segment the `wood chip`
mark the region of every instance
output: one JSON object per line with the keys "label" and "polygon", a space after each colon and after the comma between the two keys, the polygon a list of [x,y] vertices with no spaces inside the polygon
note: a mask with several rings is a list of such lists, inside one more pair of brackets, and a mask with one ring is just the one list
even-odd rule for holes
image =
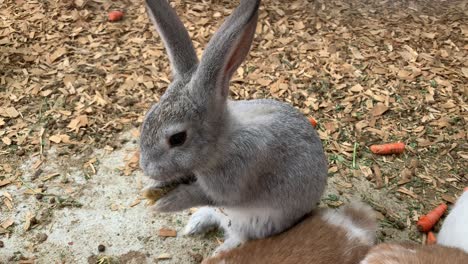
{"label": "wood chip", "polygon": [[15,118],[19,116],[21,114],[14,108],[16,107],[9,107],[4,109],[4,113],[7,115],[4,115],[11,118]]}
{"label": "wood chip", "polygon": [[5,198],[11,201],[13,201],[12,195],[8,192],[6,192],[6,191],[2,193],[2,196],[7,197]]}
{"label": "wood chip", "polygon": [[28,189],[24,191],[24,194],[33,195],[37,194],[42,192],[42,189],[40,188],[35,188],[33,189]]}
{"label": "wood chip", "polygon": [[32,212],[27,212],[25,217],[25,221],[23,229],[24,231],[28,231],[34,223],[35,222],[35,218],[34,214],[30,213]]}
{"label": "wood chip", "polygon": [[403,185],[410,182],[412,181],[409,179],[401,179],[396,183],[399,185]]}
{"label": "wood chip", "polygon": [[360,92],[364,89],[363,88],[360,84],[357,84],[350,88],[350,91],[354,92],[358,93],[356,92]]}
{"label": "wood chip", "polygon": [[378,189],[382,188],[384,186],[383,184],[383,180],[381,171],[378,165],[373,165],[373,169],[375,181],[376,187]]}
{"label": "wood chip", "polygon": [[161,254],[157,256],[158,261],[159,260],[163,260],[170,259],[172,258],[172,255],[168,253],[161,253]]}
{"label": "wood chip", "polygon": [[375,117],[380,116],[385,113],[388,109],[388,107],[381,103],[377,103],[379,104],[375,105],[371,111],[371,114]]}
{"label": "wood chip", "polygon": [[461,70],[463,74],[467,79],[468,77],[468,68],[463,67]]}
{"label": "wood chip", "polygon": [[404,180],[408,180],[410,181],[413,176],[413,170],[406,168],[404,168],[400,174],[400,178]]}
{"label": "wood chip", "polygon": [[9,145],[8,146],[12,144],[12,140],[8,137],[4,137],[3,136],[2,141],[5,145]]}
{"label": "wood chip", "polygon": [[49,180],[60,175],[60,173],[53,173],[51,174],[46,175],[42,177],[41,176],[41,181],[44,182]]}
{"label": "wood chip", "polygon": [[350,49],[355,59],[356,59],[360,60],[365,59],[362,55],[360,51],[356,48],[354,47],[350,47]]}
{"label": "wood chip", "polygon": [[444,194],[440,196],[442,197],[441,198],[445,201],[452,204],[455,204],[456,200],[457,199],[453,197],[453,196],[445,194]]}
{"label": "wood chip", "polygon": [[76,131],[80,128],[88,125],[88,119],[86,115],[81,115],[70,121],[70,123],[66,126],[69,128]]}
{"label": "wood chip", "polygon": [[397,191],[401,193],[405,194],[415,199],[419,199],[418,195],[416,195],[413,191],[409,190],[408,189],[404,187],[400,187]]}
{"label": "wood chip", "polygon": [[12,181],[10,179],[6,179],[4,180],[0,180],[0,187],[5,186],[11,183]]}
{"label": "wood chip", "polygon": [[6,229],[12,225],[13,225],[14,221],[14,219],[13,218],[9,218],[5,220],[0,224],[1,228],[2,226],[5,230]]}
{"label": "wood chip", "polygon": [[161,228],[160,230],[159,228],[158,234],[159,236],[164,237],[176,237],[177,235],[177,231],[173,229],[167,228]]}
{"label": "wood chip", "polygon": [[54,62],[59,58],[65,54],[66,54],[67,50],[63,47],[59,47],[58,49],[54,51],[54,53],[50,55],[49,59],[49,63],[53,63]]}
{"label": "wood chip", "polygon": [[141,202],[141,199],[137,198],[138,199],[134,199],[136,200],[132,202],[129,206],[129,207],[133,207],[137,205]]}
{"label": "wood chip", "polygon": [[13,208],[12,200],[10,200],[6,198],[4,199],[3,200],[3,201],[6,207],[10,210],[14,209]]}

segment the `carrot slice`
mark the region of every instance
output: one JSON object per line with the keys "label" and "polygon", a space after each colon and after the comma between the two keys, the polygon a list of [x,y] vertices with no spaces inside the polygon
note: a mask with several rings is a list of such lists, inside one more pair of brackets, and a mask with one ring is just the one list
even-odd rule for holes
{"label": "carrot slice", "polygon": [[112,21],[113,22],[121,20],[123,18],[124,14],[122,11],[120,11],[114,10],[116,11],[112,11],[108,13],[108,17],[109,21]]}
{"label": "carrot slice", "polygon": [[435,234],[432,232],[428,232],[427,237],[426,244],[428,245],[432,245],[437,243],[437,240]]}
{"label": "carrot slice", "polygon": [[310,117],[309,116],[309,120],[313,127],[315,128],[317,126],[317,122],[314,118]]}
{"label": "carrot slice", "polygon": [[430,231],[442,216],[445,212],[447,209],[447,205],[443,203],[444,204],[441,204],[425,215],[421,216],[418,222],[417,223],[418,230],[422,232],[426,232]]}
{"label": "carrot slice", "polygon": [[370,150],[375,154],[387,155],[388,154],[399,154],[404,152],[405,148],[405,144],[401,142],[396,142],[398,143],[390,143],[378,145],[374,145],[370,146]]}

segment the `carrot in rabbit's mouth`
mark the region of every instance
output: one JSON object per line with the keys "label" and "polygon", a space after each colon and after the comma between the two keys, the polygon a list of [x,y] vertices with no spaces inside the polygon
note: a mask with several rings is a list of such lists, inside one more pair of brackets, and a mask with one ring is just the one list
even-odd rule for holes
{"label": "carrot in rabbit's mouth", "polygon": [[171,182],[166,185],[162,186],[152,186],[145,188],[142,195],[146,200],[147,198],[147,203],[148,205],[152,205],[156,203],[159,199],[181,184],[190,184],[196,181],[196,179],[194,175],[190,175],[185,177],[184,177],[175,181]]}

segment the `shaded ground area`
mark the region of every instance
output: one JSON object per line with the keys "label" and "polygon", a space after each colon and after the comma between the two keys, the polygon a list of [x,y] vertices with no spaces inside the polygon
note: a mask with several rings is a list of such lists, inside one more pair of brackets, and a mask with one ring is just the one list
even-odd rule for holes
{"label": "shaded ground area", "polygon": [[[0,250],[0,263],[22,258],[35,258],[39,263],[85,261],[105,263],[125,254],[123,262],[134,257],[153,261],[162,254],[170,254],[169,263],[196,262],[201,255],[207,256],[216,243],[217,233],[201,238],[163,238],[157,235],[161,226],[181,230],[189,212],[168,216],[152,216],[141,202],[137,205],[138,191],[145,183],[137,168],[136,142],[138,138],[137,130],[148,107],[159,98],[170,82],[169,68],[163,48],[147,17],[142,1],[132,2],[95,0],[45,1],[0,0],[0,240],[5,244]],[[274,98],[292,103],[304,113],[318,120],[318,128],[330,161],[329,189],[323,200],[325,206],[339,206],[353,196],[365,200],[381,213],[379,236],[380,240],[411,239],[419,242],[425,238],[414,229],[414,221],[431,207],[441,202],[452,203],[468,183],[466,163],[468,156],[467,136],[468,54],[468,2],[459,0],[437,1],[312,1],[300,0],[288,2],[264,0],[261,8],[259,25],[251,54],[234,77],[231,96],[235,99]],[[172,1],[188,28],[199,54],[220,21],[232,11],[237,2],[215,0],[209,1],[177,1]],[[383,157],[372,155],[367,148],[370,144],[403,140],[409,147],[403,155]],[[125,10],[125,19],[116,23],[107,22],[107,12],[114,9]],[[99,244],[106,245],[106,252],[94,258]],[[381,170],[382,184],[375,182],[375,170]]]}
{"label": "shaded ground area", "polygon": [[[133,155],[136,148],[135,143],[130,141],[117,151],[96,150],[92,155],[96,160],[96,173],[89,178],[76,164],[90,157],[80,155],[65,159],[58,157],[54,147],[46,153],[49,160],[43,164],[44,170],[37,182],[43,182],[42,195],[32,195],[24,197],[24,193],[36,188],[26,184],[23,192],[18,192],[17,187],[12,185],[6,187],[1,190],[10,193],[15,206],[14,211],[8,214],[15,224],[9,230],[11,237],[2,238],[4,245],[0,259],[6,263],[13,262],[24,257],[38,259],[37,263],[89,263],[113,263],[118,262],[127,263],[132,260],[136,263],[153,263],[159,259],[168,259],[167,263],[190,263],[210,253],[216,243],[215,233],[204,237],[162,237],[159,230],[164,229],[179,231],[183,228],[188,216],[188,212],[170,215],[153,215],[140,198],[139,191],[146,182],[140,172],[129,176],[122,176],[117,168],[124,167],[126,156]],[[38,156],[25,162],[21,167],[25,175],[34,175],[33,164],[37,162]],[[33,214],[34,218],[28,229],[23,221]],[[102,254],[98,250],[99,245],[105,246],[105,250]],[[45,180],[51,175],[56,175],[53,179]]]}

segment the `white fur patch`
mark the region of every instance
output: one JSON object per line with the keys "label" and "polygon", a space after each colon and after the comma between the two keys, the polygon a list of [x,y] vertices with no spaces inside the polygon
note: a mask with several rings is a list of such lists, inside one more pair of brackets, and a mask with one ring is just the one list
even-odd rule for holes
{"label": "white fur patch", "polygon": [[438,244],[451,247],[455,247],[463,250],[468,253],[468,191],[465,191],[462,195],[458,200],[455,205],[451,210],[449,214],[446,218],[439,233],[437,238]]}
{"label": "white fur patch", "polygon": [[267,208],[224,208],[226,209],[221,209],[219,215],[222,215],[221,225],[227,232],[228,237],[232,232],[241,239],[262,238],[271,235],[269,227],[277,228],[284,224],[284,216],[280,211]]}
{"label": "white fur patch", "polygon": [[365,244],[369,245],[373,245],[374,239],[373,235],[369,231],[354,224],[350,217],[346,215],[341,211],[337,211],[327,210],[322,217],[323,220],[330,224],[341,228],[345,230],[347,234],[348,239],[353,240],[351,239],[356,239]]}
{"label": "white fur patch", "polygon": [[[391,258],[396,259],[394,258],[401,260],[401,256],[409,252],[415,255],[416,251],[414,250],[405,248],[399,245],[387,245],[383,246],[378,246],[370,251],[370,252],[359,264],[372,264],[376,262],[386,264],[402,264],[396,260],[391,260]],[[400,258],[397,257],[400,256]]]}
{"label": "white fur patch", "polygon": [[209,207],[202,207],[195,212],[191,217],[184,230],[184,235],[189,235],[205,233],[211,229],[218,227],[220,223],[220,220],[216,211],[216,209]]}
{"label": "white fur patch", "polygon": [[224,208],[202,207],[192,215],[183,233],[189,235],[205,232],[215,226],[220,226],[225,232],[225,242],[217,248],[213,255],[217,255],[221,252],[237,247],[246,241],[253,238],[263,238],[271,235],[271,232],[281,228],[284,223],[284,215],[279,211],[266,208]]}

